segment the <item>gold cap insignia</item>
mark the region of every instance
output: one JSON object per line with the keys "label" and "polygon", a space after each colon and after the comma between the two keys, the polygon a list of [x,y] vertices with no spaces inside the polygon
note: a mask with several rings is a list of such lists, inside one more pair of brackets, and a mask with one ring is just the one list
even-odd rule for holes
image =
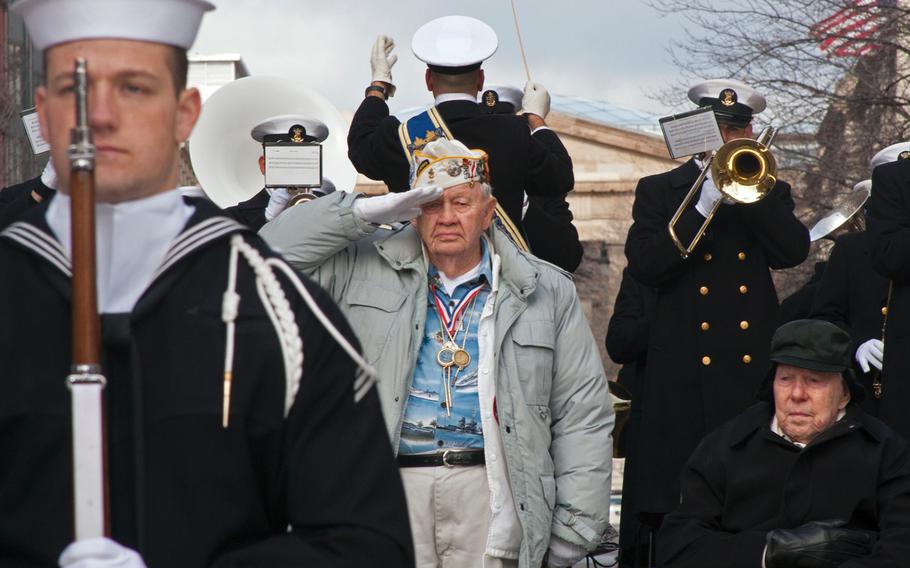
{"label": "gold cap insignia", "polygon": [[898,156],[898,160],[904,160],[910,158],[910,150],[906,150],[901,152]]}
{"label": "gold cap insignia", "polygon": [[737,103],[738,98],[735,90],[727,88],[721,91],[719,98],[721,104],[728,107],[732,106]]}
{"label": "gold cap insignia", "polygon": [[485,106],[492,108],[498,103],[499,99],[498,94],[493,90],[488,90],[483,93],[482,98]]}
{"label": "gold cap insignia", "polygon": [[304,137],[306,133],[305,128],[300,125],[294,125],[289,129],[290,141],[296,143],[300,143],[304,142]]}

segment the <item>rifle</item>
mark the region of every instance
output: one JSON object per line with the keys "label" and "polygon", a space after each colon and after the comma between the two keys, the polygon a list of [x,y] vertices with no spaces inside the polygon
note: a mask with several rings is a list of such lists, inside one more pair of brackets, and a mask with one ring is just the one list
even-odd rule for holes
{"label": "rifle", "polygon": [[100,320],[97,307],[95,241],[95,149],[88,121],[88,78],[86,60],[79,57],[75,63],[74,77],[76,102],[76,124],[71,133],[71,144],[68,150],[70,165],[69,187],[71,203],[72,270],[72,366],[66,382],[71,392],[75,529],[76,540],[110,535],[109,525],[104,398],[102,394],[107,381],[102,374],[100,359]]}

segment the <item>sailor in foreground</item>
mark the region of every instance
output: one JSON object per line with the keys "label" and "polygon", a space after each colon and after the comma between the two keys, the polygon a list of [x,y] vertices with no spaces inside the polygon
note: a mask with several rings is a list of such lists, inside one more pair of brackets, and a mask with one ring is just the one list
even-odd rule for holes
{"label": "sailor in foreground", "polygon": [[[407,495],[418,566],[480,567],[505,566],[538,567],[549,550],[548,566],[571,566],[597,545],[607,526],[611,469],[611,432],[614,419],[600,357],[571,280],[554,267],[518,249],[499,227],[490,228],[495,206],[488,181],[489,167],[485,153],[451,140],[435,140],[419,151],[414,190],[369,198],[339,193],[290,209],[262,229],[261,234],[295,266],[321,283],[356,325],[366,359],[379,370],[381,399],[389,435],[396,449]],[[396,231],[377,230],[378,225],[413,219],[412,223]]]}
{"label": "sailor in foreground", "polygon": [[[579,238],[578,232],[572,222],[573,218],[566,196],[526,195],[521,220],[530,250],[537,257],[552,263],[571,273],[577,269],[583,258],[584,250]],[[522,91],[516,87],[507,85],[493,85],[486,88],[478,97],[478,104],[485,114],[513,115],[521,109]]]}
{"label": "sailor in foreground", "polygon": [[411,566],[413,559],[402,486],[382,423],[379,401],[346,321],[319,287],[301,279],[251,231],[205,200],[183,200],[177,190],[179,144],[188,137],[201,109],[198,91],[185,88],[188,49],[204,12],[214,7],[204,0],[135,0],[128,2],[84,0],[21,0],[11,8],[23,17],[37,49],[44,52],[48,80],[35,94],[42,130],[58,172],[69,172],[67,150],[75,121],[74,59],[86,58],[89,78],[89,123],[97,149],[96,188],[98,304],[102,315],[102,360],[106,378],[110,536],[74,541],[70,394],[64,382],[70,373],[70,176],[61,173],[59,195],[35,208],[0,236],[0,439],[0,566],[118,567],[287,566]]}
{"label": "sailor in foreground", "polygon": [[524,193],[531,195],[562,196],[573,189],[574,181],[571,158],[557,136],[544,122],[550,106],[550,96],[541,84],[528,82],[522,98],[522,116],[483,114],[476,102],[477,95],[483,90],[484,73],[480,65],[497,50],[498,39],[492,28],[477,19],[461,16],[448,16],[430,21],[416,31],[411,46],[415,56],[429,65],[425,77],[427,89],[435,96],[435,106],[402,124],[389,114],[389,108],[385,101],[396,92],[390,71],[398,56],[391,54],[395,44],[391,38],[379,36],[374,45],[371,58],[372,81],[352,121],[348,136],[349,156],[357,170],[368,177],[384,181],[392,192],[406,191],[411,187],[413,154],[429,142],[438,138],[457,139],[469,147],[482,149],[489,155],[492,191],[507,218],[502,221],[508,226],[514,224],[517,234],[521,236],[521,211]]}
{"label": "sailor in foreground", "polygon": [[[679,498],[678,476],[686,460],[703,436],[748,406],[765,373],[771,335],[777,324],[778,301],[769,269],[787,268],[805,261],[809,247],[808,231],[795,216],[789,184],[778,180],[764,198],[750,205],[721,204],[706,233],[688,257],[682,257],[668,231],[669,222],[696,181],[703,165],[693,158],[672,171],[640,179],[633,207],[633,219],[625,249],[631,275],[644,285],[658,288],[657,306],[649,339],[648,360],[642,387],[643,400],[639,451],[642,475],[636,505],[652,526],[658,526],[662,515],[675,507]],[[724,141],[752,137],[752,117],[766,108],[765,98],[751,87],[734,80],[709,80],[690,88],[689,99],[697,105],[713,107]],[[688,243],[722,196],[709,175],[681,217],[676,230],[682,242]]]}
{"label": "sailor in foreground", "polygon": [[659,565],[668,568],[906,568],[910,559],[910,444],[882,422],[864,413],[857,404],[866,395],[852,374],[852,343],[848,334],[831,323],[818,320],[797,320],[781,326],[773,336],[767,375],[759,394],[759,401],[707,436],[693,453],[682,474],[680,506],[665,518],[658,546]]}
{"label": "sailor in foreground", "polygon": [[[321,187],[303,189],[291,188],[264,188],[249,199],[234,206],[225,209],[225,213],[257,232],[267,222],[275,218],[288,207],[334,192],[336,188],[330,179],[324,177]],[[321,121],[297,115],[282,115],[267,118],[252,128],[250,136],[261,145],[267,142],[294,142],[319,144],[329,136],[328,127]],[[258,161],[260,171],[265,175],[266,163],[265,151]]]}
{"label": "sailor in foreground", "polygon": [[[890,281],[890,296],[887,307],[887,320],[882,349],[882,371],[880,379],[879,417],[903,436],[910,438],[910,382],[910,287],[910,204],[907,199],[910,182],[910,159],[897,159],[873,168],[871,193],[866,212],[867,229],[872,265],[879,274]],[[910,147],[904,147],[897,156],[901,158],[910,153]]]}
{"label": "sailor in foreground", "polygon": [[[884,356],[884,344],[882,340],[887,321],[889,281],[873,268],[868,233],[865,229],[864,217],[865,205],[871,194],[871,179],[858,183],[849,197],[853,197],[849,209],[857,208],[857,213],[845,224],[859,229],[838,236],[831,252],[827,268],[815,295],[811,317],[833,322],[850,333],[854,348],[855,371],[869,396],[863,404],[863,410],[878,417],[878,404],[882,393],[881,384]],[[873,157],[870,164],[871,171],[882,164],[910,158],[910,142],[902,142],[885,148]],[[840,217],[847,217],[848,209]]]}

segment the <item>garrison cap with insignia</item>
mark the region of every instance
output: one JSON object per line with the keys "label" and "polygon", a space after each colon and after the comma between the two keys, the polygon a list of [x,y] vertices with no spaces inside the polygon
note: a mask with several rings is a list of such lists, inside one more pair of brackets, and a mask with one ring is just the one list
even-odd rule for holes
{"label": "garrison cap with insignia", "polygon": [[270,117],[260,122],[253,127],[250,133],[251,137],[259,143],[270,142],[294,142],[298,143],[307,142],[321,143],[328,137],[329,133],[328,127],[322,121],[297,115],[286,114]]}
{"label": "garrison cap with insignia", "polygon": [[464,16],[445,16],[426,23],[415,32],[411,46],[416,57],[427,64],[432,71],[447,74],[461,74],[479,69],[482,62],[494,54],[498,46],[498,39],[494,30],[487,24],[477,19]]}
{"label": "garrison cap with insignia", "polygon": [[489,183],[488,157],[485,151],[478,149],[469,149],[460,141],[441,138],[427,144],[420,150],[414,151],[415,169],[415,175],[411,188],[425,187],[433,184],[444,189],[465,183],[472,182]]}
{"label": "garrison cap with insignia", "polygon": [[55,45],[71,41],[91,39],[122,39],[152,42],[189,49],[194,42],[203,14],[215,8],[213,4],[205,0],[20,0],[12,4],[11,10],[23,18],[36,50],[42,51]]}
{"label": "garrison cap with insignia", "polygon": [[893,144],[878,152],[870,161],[870,170],[874,170],[878,166],[887,163],[910,158],[910,142],[906,141]]}
{"label": "garrison cap with insignia", "polygon": [[718,121],[740,127],[746,127],[751,121],[753,116],[765,110],[766,106],[766,99],[753,88],[742,82],[730,79],[713,79],[698,84],[691,87],[688,93],[688,98],[694,103],[700,106],[709,106],[713,108]]}
{"label": "garrison cap with insignia", "polygon": [[510,85],[492,85],[482,92],[478,98],[478,102],[482,111],[488,114],[513,114],[520,110],[523,93],[521,89]]}

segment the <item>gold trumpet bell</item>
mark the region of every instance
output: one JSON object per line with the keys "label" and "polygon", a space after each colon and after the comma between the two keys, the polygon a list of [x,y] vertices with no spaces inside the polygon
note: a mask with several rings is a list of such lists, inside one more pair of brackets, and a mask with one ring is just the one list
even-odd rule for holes
{"label": "gold trumpet bell", "polygon": [[768,147],[755,140],[745,138],[730,141],[719,149],[711,165],[713,179],[719,191],[726,197],[738,203],[746,204],[758,202],[775,186],[777,169],[776,162]]}

